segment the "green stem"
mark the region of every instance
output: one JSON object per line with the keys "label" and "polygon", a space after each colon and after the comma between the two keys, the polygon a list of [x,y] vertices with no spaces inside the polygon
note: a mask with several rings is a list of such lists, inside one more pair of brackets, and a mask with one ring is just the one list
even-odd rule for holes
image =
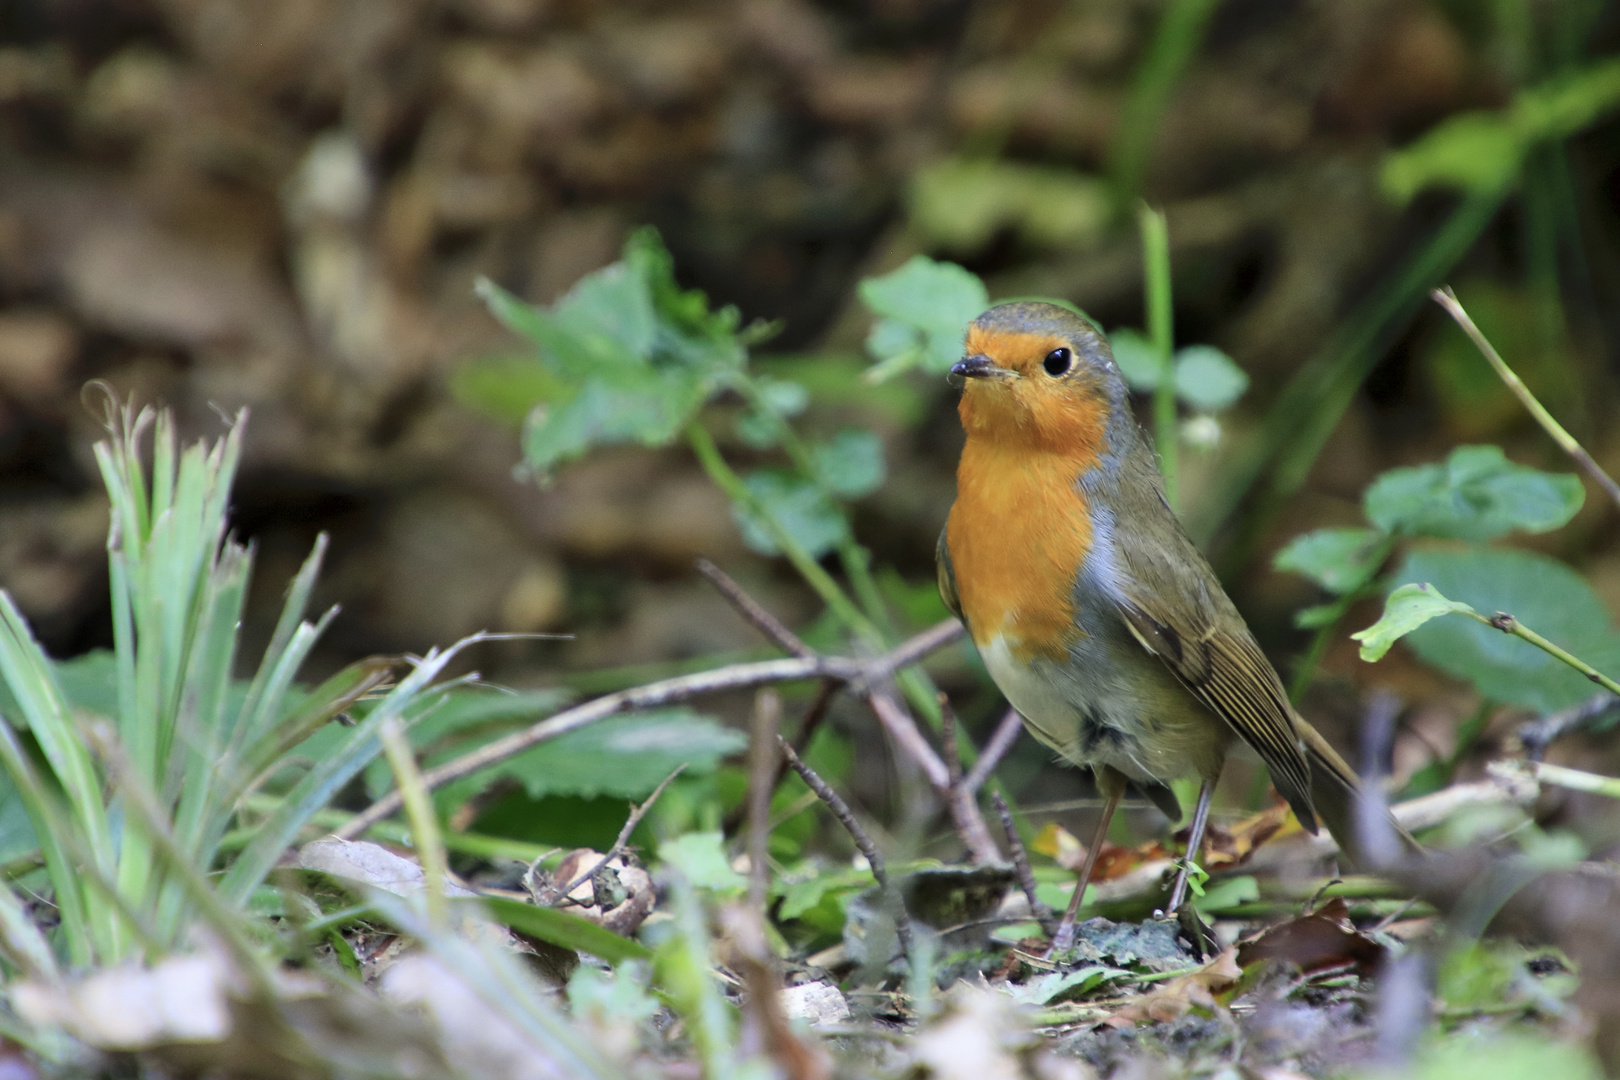
{"label": "green stem", "polygon": [[[870,556],[866,549],[847,534],[835,546],[845,574],[857,599],[868,617],[890,634],[896,631],[870,568]],[[838,505],[838,497],[823,483],[811,450],[794,428],[772,410],[752,378],[745,374],[738,377],[735,383],[737,390],[756,411],[773,419],[783,448],[800,473],[811,480],[828,500]]]}
{"label": "green stem", "polygon": [[1148,162],[1161,117],[1173,90],[1202,40],[1204,28],[1216,7],[1216,0],[1172,0],[1164,13],[1146,53],[1134,72],[1129,95],[1121,113],[1116,137],[1110,149],[1108,167],[1124,206],[1136,194]]}
{"label": "green stem", "polygon": [[[876,649],[884,647],[884,635],[849,597],[832,577],[758,499],[725,460],[707,429],[697,420],[687,426],[688,441],[707,475],[734,503],[744,508],[761,524],[778,548],[845,627]],[[937,728],[940,720],[937,692],[926,677],[913,668],[896,673],[896,681],[911,706]],[[971,744],[966,749],[971,757]]]}
{"label": "green stem", "polygon": [[1613,778],[1536,761],[1532,766],[1534,776],[1539,782],[1568,789],[1597,794],[1613,798],[1620,798],[1620,779]]}
{"label": "green stem", "polygon": [[1160,377],[1154,393],[1153,406],[1156,445],[1164,478],[1166,498],[1173,510],[1177,503],[1177,426],[1176,387],[1173,360],[1173,312],[1168,233],[1165,215],[1142,204],[1138,212],[1144,263],[1144,296],[1148,334],[1160,362]]}
{"label": "green stem", "polygon": [[1521,639],[1541,649],[1612,693],[1620,696],[1620,683],[1598,671],[1582,660],[1520,623],[1514,616],[1501,612],[1489,617],[1470,611],[1462,612],[1487,625]]}
{"label": "green stem", "polygon": [[700,422],[694,421],[686,427],[688,441],[705,472],[733,503],[743,508],[757,520],[776,546],[841,622],[876,642],[881,640],[872,624],[826,571],[760,501],[724,459],[709,432]]}
{"label": "green stem", "polygon": [[377,733],[401,794],[424,877],[424,894],[428,918],[434,926],[447,926],[448,909],[444,890],[448,871],[448,863],[436,813],[407,737],[397,719],[389,718]]}
{"label": "green stem", "polygon": [[1602,469],[1580,444],[1548,411],[1504,360],[1467,314],[1448,285],[1430,294],[1458,324],[1474,343],[1499,377],[1541,427],[1548,433],[1564,452],[1576,461],[1616,504],[1620,506],[1620,485]]}

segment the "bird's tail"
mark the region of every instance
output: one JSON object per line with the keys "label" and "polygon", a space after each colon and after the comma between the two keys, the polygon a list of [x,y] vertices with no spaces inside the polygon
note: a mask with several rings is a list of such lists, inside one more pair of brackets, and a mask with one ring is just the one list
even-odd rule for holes
{"label": "bird's tail", "polygon": [[1304,744],[1311,774],[1311,798],[1315,809],[1350,861],[1358,867],[1371,869],[1407,854],[1421,853],[1422,848],[1409,832],[1396,821],[1387,808],[1364,805],[1364,785],[1354,770],[1312,726],[1296,716],[1296,724]]}

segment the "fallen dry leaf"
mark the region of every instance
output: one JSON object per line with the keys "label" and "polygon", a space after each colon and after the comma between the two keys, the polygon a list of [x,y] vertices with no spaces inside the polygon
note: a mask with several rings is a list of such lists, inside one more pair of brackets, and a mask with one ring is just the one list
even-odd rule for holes
{"label": "fallen dry leaf", "polygon": [[1130,1002],[1103,1022],[1107,1025],[1121,1029],[1143,1023],[1175,1021],[1195,1008],[1214,1010],[1219,1006],[1213,994],[1234,984],[1242,973],[1236,958],[1236,949],[1228,949],[1194,972],[1169,980]]}
{"label": "fallen dry leaf", "polygon": [[1314,911],[1269,928],[1240,944],[1238,951],[1239,960],[1244,966],[1262,959],[1279,959],[1294,964],[1304,973],[1353,962],[1362,974],[1371,973],[1382,961],[1387,951],[1383,945],[1369,935],[1356,929],[1348,917],[1348,906],[1342,898],[1333,898]]}

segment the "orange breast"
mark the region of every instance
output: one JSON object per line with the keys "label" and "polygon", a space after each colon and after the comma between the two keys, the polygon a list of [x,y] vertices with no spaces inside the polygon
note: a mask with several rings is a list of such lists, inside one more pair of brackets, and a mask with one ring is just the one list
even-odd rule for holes
{"label": "orange breast", "polygon": [[947,540],[960,604],[977,644],[984,646],[998,636],[1007,635],[1015,656],[1024,661],[1038,655],[1060,660],[1081,632],[1075,624],[1074,582],[1091,543],[1091,527],[1084,498],[1076,487],[1079,465],[1072,456],[1033,452],[1027,447],[971,437],[965,446],[958,472],[958,494],[947,524]]}

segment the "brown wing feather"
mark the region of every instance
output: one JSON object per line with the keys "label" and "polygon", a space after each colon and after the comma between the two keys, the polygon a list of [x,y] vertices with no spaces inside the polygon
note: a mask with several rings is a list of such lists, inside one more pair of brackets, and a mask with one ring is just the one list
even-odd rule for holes
{"label": "brown wing feather", "polygon": [[1316,819],[1311,796],[1310,771],[1285,693],[1272,667],[1246,633],[1231,633],[1211,624],[1199,627],[1181,626],[1147,594],[1128,594],[1120,613],[1140,643],[1161,659],[1189,692],[1222,719],[1262,757],[1276,786],[1306,828],[1315,832]]}

